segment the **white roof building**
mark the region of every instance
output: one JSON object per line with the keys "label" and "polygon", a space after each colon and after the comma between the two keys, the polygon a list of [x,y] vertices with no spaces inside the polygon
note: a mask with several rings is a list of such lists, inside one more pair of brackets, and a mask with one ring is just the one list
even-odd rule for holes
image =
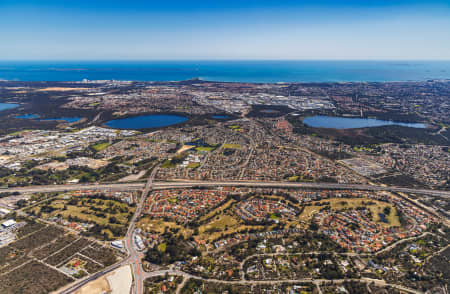
{"label": "white roof building", "polygon": [[7,228],[12,226],[16,224],[16,221],[12,219],[10,219],[6,221],[1,224],[4,228]]}

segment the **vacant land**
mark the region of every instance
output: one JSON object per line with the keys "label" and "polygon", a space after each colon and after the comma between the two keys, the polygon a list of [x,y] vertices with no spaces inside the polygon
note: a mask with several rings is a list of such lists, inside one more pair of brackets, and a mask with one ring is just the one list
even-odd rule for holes
{"label": "vacant land", "polygon": [[100,277],[98,279],[88,283],[80,289],[75,292],[75,294],[95,294],[106,293],[110,293],[111,290],[109,286],[108,282],[105,277]]}
{"label": "vacant land", "polygon": [[55,239],[63,233],[63,229],[61,229],[51,225],[46,227],[26,236],[26,237],[20,239],[12,244],[12,246],[20,250],[31,250],[35,248],[39,247]]}
{"label": "vacant land", "polygon": [[2,288],[1,292],[5,294],[45,294],[55,290],[73,281],[73,279],[39,262],[32,261],[12,271],[7,274],[0,277],[0,283]]}
{"label": "vacant land", "polygon": [[77,237],[70,233],[62,236],[42,247],[38,250],[34,252],[33,251],[33,256],[40,260],[42,260],[46,258],[56,252],[67,246],[71,243],[77,239]]}
{"label": "vacant land", "polygon": [[62,264],[68,261],[69,258],[85,248],[92,242],[84,238],[80,238],[67,247],[60,251],[55,254],[52,255],[46,259],[44,261],[49,264],[55,266]]}
{"label": "vacant land", "polygon": [[95,248],[92,246],[90,246],[81,251],[81,254],[90,258],[102,264],[106,267],[111,265],[115,263],[117,260],[117,258],[113,249],[108,248],[104,247]]}

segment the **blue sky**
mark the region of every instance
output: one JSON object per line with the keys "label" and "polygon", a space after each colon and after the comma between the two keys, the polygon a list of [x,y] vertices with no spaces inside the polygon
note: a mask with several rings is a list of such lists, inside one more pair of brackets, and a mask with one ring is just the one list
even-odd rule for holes
{"label": "blue sky", "polygon": [[195,59],[348,59],[438,59],[450,59],[450,1],[352,1],[302,1],[280,0],[276,1],[258,0],[161,1],[69,0],[50,1],[14,0],[0,0],[0,59],[5,60],[122,60]]}

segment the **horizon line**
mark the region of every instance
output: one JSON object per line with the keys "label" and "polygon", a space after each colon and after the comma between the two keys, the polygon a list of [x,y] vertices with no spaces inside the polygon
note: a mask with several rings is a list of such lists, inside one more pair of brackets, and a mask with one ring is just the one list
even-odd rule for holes
{"label": "horizon line", "polygon": [[353,59],[352,58],[346,59],[280,59],[266,58],[257,59],[247,58],[249,59],[242,58],[230,59],[232,58],[208,59],[204,58],[194,59],[190,58],[182,59],[169,59],[171,58],[163,59],[119,59],[121,58],[113,59],[95,59],[87,58],[85,59],[0,59],[0,62],[59,62],[82,61],[94,61],[117,62],[122,62],[126,61],[131,62],[160,62],[193,61],[204,61],[208,62],[221,61],[310,61],[314,62],[321,61],[375,61],[373,62],[382,61],[405,61],[403,62],[412,61],[450,61],[450,58],[436,59],[393,59],[389,58],[381,59],[362,59],[357,58]]}

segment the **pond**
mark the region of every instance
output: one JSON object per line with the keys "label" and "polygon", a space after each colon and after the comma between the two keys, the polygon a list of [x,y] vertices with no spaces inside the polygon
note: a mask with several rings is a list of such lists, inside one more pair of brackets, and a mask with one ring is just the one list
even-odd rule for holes
{"label": "pond", "polygon": [[0,103],[0,111],[4,110],[11,109],[18,107],[19,107],[19,104],[9,103]]}
{"label": "pond", "polygon": [[16,118],[23,119],[34,119],[39,118],[39,115],[35,114],[24,114],[26,115],[22,115],[16,116]]}
{"label": "pond", "polygon": [[230,117],[226,115],[213,115],[212,118],[215,119],[227,119]]}
{"label": "pond", "polygon": [[81,120],[81,117],[62,117],[58,118],[53,118],[39,119],[42,121],[64,121],[68,123],[73,123],[78,121]]}
{"label": "pond", "polygon": [[151,128],[164,127],[177,124],[184,122],[188,120],[188,118],[178,115],[174,115],[156,114],[154,115],[144,115],[108,121],[106,124],[108,127],[120,129],[142,129]]}
{"label": "pond", "polygon": [[303,123],[311,127],[343,129],[360,128],[374,127],[390,125],[395,125],[416,128],[426,128],[426,125],[422,123],[407,123],[376,119],[368,118],[357,118],[339,117],[335,117],[316,115],[318,116],[314,116],[308,117],[303,120]]}

